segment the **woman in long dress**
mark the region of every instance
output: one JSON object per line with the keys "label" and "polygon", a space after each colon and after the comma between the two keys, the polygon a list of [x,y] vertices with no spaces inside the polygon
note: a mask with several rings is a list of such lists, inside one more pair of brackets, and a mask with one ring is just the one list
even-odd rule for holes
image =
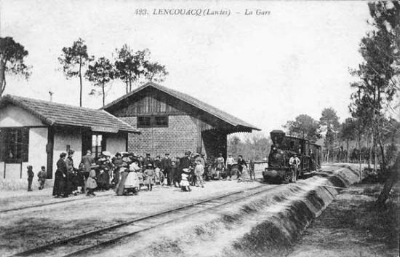
{"label": "woman in long dress", "polygon": [[129,171],[125,181],[124,188],[127,194],[129,194],[131,191],[135,196],[138,193],[140,184],[139,181],[138,173],[141,169],[138,164],[138,161],[134,160],[129,166]]}
{"label": "woman in long dress", "polygon": [[60,158],[57,162],[57,169],[55,173],[55,178],[53,190],[53,196],[58,197],[62,196],[63,195],[64,197],[68,197],[68,194],[66,189],[67,185],[66,183],[67,177],[67,167],[65,162],[66,154],[67,153],[60,153]]}
{"label": "woman in long dress", "polygon": [[118,196],[120,196],[124,195],[125,183],[127,177],[129,172],[129,169],[127,169],[127,164],[124,162],[120,168],[118,173],[119,175],[119,179],[117,184],[115,188],[115,191]]}

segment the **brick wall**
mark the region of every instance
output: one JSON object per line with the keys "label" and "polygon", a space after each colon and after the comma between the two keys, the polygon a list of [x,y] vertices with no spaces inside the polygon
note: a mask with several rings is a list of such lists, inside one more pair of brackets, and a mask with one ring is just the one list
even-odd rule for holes
{"label": "brick wall", "polygon": [[[139,128],[141,135],[130,134],[128,138],[128,151],[131,151],[139,155],[145,156],[146,153],[150,153],[152,157],[159,155],[163,156],[167,151],[171,157],[179,156],[179,157],[183,156],[185,151],[187,150],[195,152],[196,148],[198,133],[197,131],[196,120],[187,115],[180,115],[176,116],[169,116],[169,126],[166,128]],[[119,117],[123,120],[137,129],[137,117]]]}

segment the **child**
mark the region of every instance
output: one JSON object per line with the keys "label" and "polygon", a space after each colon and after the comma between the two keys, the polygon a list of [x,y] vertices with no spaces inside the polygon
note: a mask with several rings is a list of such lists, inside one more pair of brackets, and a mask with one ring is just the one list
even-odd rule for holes
{"label": "child", "polygon": [[96,171],[93,169],[91,169],[89,175],[89,176],[86,182],[87,196],[93,195],[94,197],[95,195],[93,191],[97,188],[97,183],[95,179],[96,177]]}
{"label": "child", "polygon": [[238,178],[238,182],[249,182],[249,172],[247,167],[243,165],[242,166],[241,176]]}
{"label": "child", "polygon": [[110,189],[108,187],[109,176],[108,172],[105,171],[104,168],[100,168],[100,172],[97,177],[97,179],[98,189],[102,191]]}
{"label": "child", "polygon": [[155,172],[152,168],[152,164],[148,164],[147,167],[147,168],[144,172],[145,179],[145,183],[147,186],[149,191],[152,191],[152,189],[154,182]]}
{"label": "child", "polygon": [[189,183],[189,179],[190,171],[188,168],[184,168],[181,177],[182,175],[181,183],[180,181],[181,190],[186,192],[190,192],[191,191]]}
{"label": "child", "polygon": [[38,180],[40,184],[39,189],[40,190],[42,190],[44,187],[47,176],[45,169],[45,166],[41,166],[41,171],[39,171],[38,176]]}
{"label": "child", "polygon": [[143,172],[141,170],[141,169],[137,171],[137,175],[139,182],[139,186],[138,191],[140,191],[141,187],[145,186],[144,185],[144,181]]}
{"label": "child", "polygon": [[165,178],[163,173],[160,168],[156,167],[158,168],[155,168],[155,184],[158,185],[164,186],[164,182]]}
{"label": "child", "polygon": [[33,169],[34,168],[30,165],[27,166],[28,180],[28,191],[32,191],[32,183],[34,175]]}

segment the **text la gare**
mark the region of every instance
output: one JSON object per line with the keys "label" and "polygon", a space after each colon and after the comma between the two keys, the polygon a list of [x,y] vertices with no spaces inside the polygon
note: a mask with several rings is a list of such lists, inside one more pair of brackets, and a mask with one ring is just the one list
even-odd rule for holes
{"label": "text la gare", "polygon": [[243,14],[248,15],[269,15],[272,13],[269,11],[258,9],[245,9],[245,13]]}

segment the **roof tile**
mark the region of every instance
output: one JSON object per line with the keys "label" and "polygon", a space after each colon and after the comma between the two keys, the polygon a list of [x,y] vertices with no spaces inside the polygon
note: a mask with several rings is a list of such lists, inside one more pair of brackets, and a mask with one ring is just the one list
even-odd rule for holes
{"label": "roof tile", "polygon": [[1,99],[1,103],[8,101],[28,111],[39,118],[47,124],[50,125],[62,125],[82,127],[93,128],[93,127],[99,130],[108,131],[118,131],[139,133],[139,131],[116,117],[103,110],[86,108],[63,104],[40,100],[34,99],[11,95],[6,95]]}

